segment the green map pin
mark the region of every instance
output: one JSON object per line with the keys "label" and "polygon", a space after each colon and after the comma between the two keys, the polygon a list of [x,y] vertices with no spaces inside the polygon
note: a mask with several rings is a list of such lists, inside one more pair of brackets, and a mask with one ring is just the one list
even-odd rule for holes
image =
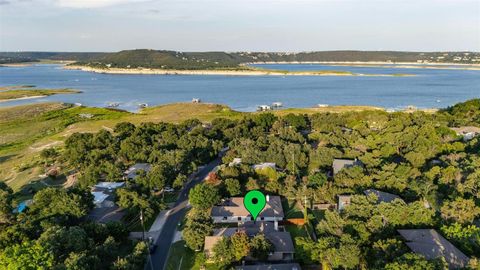
{"label": "green map pin", "polygon": [[255,221],[261,211],[262,211],[266,204],[266,200],[265,195],[261,192],[257,190],[252,190],[247,193],[244,198],[244,205],[245,207],[252,216],[254,220]]}

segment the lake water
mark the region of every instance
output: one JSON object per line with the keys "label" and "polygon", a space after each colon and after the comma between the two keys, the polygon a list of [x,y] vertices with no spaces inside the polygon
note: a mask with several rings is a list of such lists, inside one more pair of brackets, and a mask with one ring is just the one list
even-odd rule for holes
{"label": "lake water", "polygon": [[100,74],[74,70],[64,70],[61,65],[40,65],[22,67],[0,67],[0,85],[34,85],[40,88],[74,88],[84,92],[80,94],[58,95],[43,98],[6,102],[0,103],[1,107],[49,101],[57,101],[82,104],[88,106],[106,107],[109,102],[118,102],[120,109],[135,111],[140,103],[146,103],[151,106],[175,102],[187,102],[194,98],[200,98],[203,102],[221,103],[241,111],[254,111],[258,105],[281,102],[287,107],[312,107],[318,104],[343,105],[366,105],[379,106],[391,109],[401,109],[410,105],[422,108],[433,108],[446,107],[470,99],[480,97],[480,71],[462,70],[416,69],[385,67],[359,67],[333,66],[314,64],[273,64],[260,66],[271,69],[292,70],[341,70],[367,74],[382,74],[405,73],[418,75],[410,77],[344,76],[267,76],[167,75],[124,75]]}

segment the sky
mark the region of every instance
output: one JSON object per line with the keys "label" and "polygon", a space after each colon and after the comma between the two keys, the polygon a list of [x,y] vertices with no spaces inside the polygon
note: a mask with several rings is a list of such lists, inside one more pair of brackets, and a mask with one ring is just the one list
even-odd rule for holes
{"label": "sky", "polygon": [[359,50],[436,51],[480,51],[480,0],[0,0],[0,51],[116,51],[141,48],[186,51],[288,51]]}

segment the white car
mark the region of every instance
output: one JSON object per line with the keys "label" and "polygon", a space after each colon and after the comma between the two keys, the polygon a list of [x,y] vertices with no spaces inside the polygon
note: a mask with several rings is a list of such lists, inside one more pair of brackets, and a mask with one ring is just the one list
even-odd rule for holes
{"label": "white car", "polygon": [[166,192],[174,192],[174,189],[170,187],[165,187],[164,190]]}

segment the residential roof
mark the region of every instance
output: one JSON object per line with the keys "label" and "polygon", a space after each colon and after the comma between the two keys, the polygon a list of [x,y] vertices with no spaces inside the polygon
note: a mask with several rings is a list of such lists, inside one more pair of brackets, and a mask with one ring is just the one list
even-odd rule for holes
{"label": "residential roof", "polygon": [[289,232],[283,232],[275,231],[273,232],[265,233],[265,237],[273,244],[275,253],[276,252],[289,253],[294,253],[295,251],[293,243],[291,236]]}
{"label": "residential roof", "polygon": [[275,252],[290,253],[294,253],[295,251],[293,242],[291,236],[289,232],[285,232],[275,231],[273,228],[273,222],[259,222],[255,224],[251,223],[247,223],[243,226],[238,228],[227,228],[215,229],[212,236],[206,236],[204,242],[204,249],[207,253],[211,251],[217,242],[221,240],[223,236],[224,237],[230,237],[239,231],[245,231],[249,237],[253,237],[259,233],[264,233],[265,237],[271,242],[274,247]]}
{"label": "residential roof", "polygon": [[[224,217],[225,216],[239,216],[244,217],[251,216],[250,214],[244,206],[243,201],[243,197],[233,197],[226,201],[224,205],[220,206],[215,206],[212,208],[211,215]],[[262,211],[258,216],[259,218],[264,217],[284,217],[284,214],[282,206],[280,196],[267,196],[266,205]]]}
{"label": "residential roof", "polygon": [[301,268],[299,264],[295,263],[292,263],[288,264],[268,264],[258,265],[238,266],[234,268],[237,270],[301,270]]}
{"label": "residential roof", "polygon": [[271,168],[276,169],[276,163],[266,162],[265,163],[257,164],[253,165],[252,168],[256,170],[257,169]]}
{"label": "residential roof", "polygon": [[127,178],[132,179],[136,177],[139,170],[142,170],[148,173],[151,169],[151,165],[147,163],[136,163],[136,164],[132,166],[127,170],[125,172]]}
{"label": "residential roof", "polygon": [[434,229],[413,229],[411,230],[398,230],[401,236],[407,240],[406,245],[414,252],[422,255],[429,259],[444,257],[449,266],[450,269],[454,269],[466,267],[469,261],[469,258],[442,236]]}
{"label": "residential roof", "polygon": [[101,192],[94,191],[90,193],[94,196],[94,202],[95,204],[99,204],[103,203],[106,199],[107,197],[108,199],[109,195],[102,192]]}
{"label": "residential roof", "polygon": [[93,187],[104,189],[116,189],[125,185],[125,182],[99,182]]}
{"label": "residential roof", "polygon": [[333,173],[336,174],[342,170],[342,169],[357,166],[362,166],[362,164],[359,160],[341,159],[334,159],[333,162],[332,166],[333,170]]}
{"label": "residential roof", "polygon": [[377,196],[379,204],[380,202],[384,202],[389,203],[396,199],[399,199],[403,201],[398,195],[381,191],[374,189],[368,189],[364,191],[365,196],[366,195],[374,194]]}
{"label": "residential roof", "polygon": [[461,127],[452,127],[451,129],[457,133],[459,135],[464,135],[470,133],[480,133],[480,127],[470,126],[465,126]]}

